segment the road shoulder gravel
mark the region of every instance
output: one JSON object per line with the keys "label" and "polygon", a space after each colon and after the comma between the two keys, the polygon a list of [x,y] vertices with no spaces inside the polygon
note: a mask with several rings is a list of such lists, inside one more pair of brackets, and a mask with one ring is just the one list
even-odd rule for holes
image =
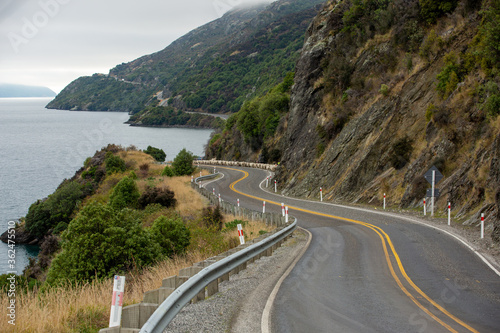
{"label": "road shoulder gravel", "polygon": [[240,333],[261,331],[261,317],[268,298],[277,282],[297,256],[307,244],[308,236],[302,231],[298,230],[293,233],[292,237],[288,240],[269,257],[263,257],[253,263],[247,265],[247,268],[236,275],[231,276],[229,281],[225,281],[219,285],[219,292],[205,301],[186,305],[173,320],[164,332],[174,333],[195,332],[236,332]]}

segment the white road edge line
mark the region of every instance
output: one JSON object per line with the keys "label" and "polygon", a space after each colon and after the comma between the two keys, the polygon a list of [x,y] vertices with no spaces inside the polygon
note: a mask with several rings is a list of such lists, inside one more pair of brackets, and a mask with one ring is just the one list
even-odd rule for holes
{"label": "white road edge line", "polygon": [[308,234],[308,240],[305,246],[300,253],[290,265],[283,275],[281,277],[276,284],[269,297],[264,308],[261,321],[261,333],[271,333],[270,326],[270,319],[272,307],[276,298],[278,292],[283,282],[289,275],[298,262],[306,252],[312,240],[312,234],[307,230],[303,228],[297,227]]}
{"label": "white road edge line", "polygon": [[[493,272],[500,276],[500,271],[487,259],[465,240],[461,237],[439,227],[422,222],[412,218],[390,213],[369,210],[367,209],[347,206],[336,204],[299,199],[294,198],[276,194],[269,191],[264,190],[262,186],[266,179],[264,179],[259,185],[260,189],[268,194],[283,198],[287,198],[303,202],[309,202],[337,207],[343,208],[370,213],[401,219],[440,231],[454,238],[460,242],[479,257]],[[271,177],[274,173],[268,172]]]}

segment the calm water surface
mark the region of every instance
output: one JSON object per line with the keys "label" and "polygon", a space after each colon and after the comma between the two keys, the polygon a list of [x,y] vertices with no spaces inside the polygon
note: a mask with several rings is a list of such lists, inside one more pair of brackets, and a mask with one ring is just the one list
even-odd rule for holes
{"label": "calm water surface", "polygon": [[[43,107],[52,99],[42,98],[22,98],[4,99],[0,98],[0,230],[2,234],[7,228],[8,222],[25,216],[31,203],[39,199],[46,197],[54,191],[63,179],[72,177],[88,156],[93,156],[95,152],[110,143],[126,146],[134,145],[140,149],[144,149],[149,145],[163,149],[166,153],[168,160],[172,160],[183,147],[197,155],[203,156],[203,147],[207,142],[212,130],[150,128],[132,127],[123,123],[128,120],[128,114],[115,112],[74,112],[55,110],[48,110]],[[28,257],[36,255],[39,248],[16,245],[16,270],[20,274],[28,262]],[[0,241],[0,275],[8,271],[7,257],[8,251],[7,245]]]}

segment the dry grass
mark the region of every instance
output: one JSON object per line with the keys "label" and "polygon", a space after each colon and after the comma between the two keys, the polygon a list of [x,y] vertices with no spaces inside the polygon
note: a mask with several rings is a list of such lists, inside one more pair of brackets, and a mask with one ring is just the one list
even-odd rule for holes
{"label": "dry grass", "polygon": [[[39,293],[29,292],[25,294],[18,294],[16,300],[16,325],[12,326],[5,320],[0,321],[0,332],[78,332],[92,324],[96,325],[95,328],[105,328],[108,324],[113,282],[112,278],[106,280],[73,286],[69,285],[52,289],[48,292]],[[207,259],[199,253],[192,253],[186,256],[165,261],[140,273],[129,274],[126,278],[126,288],[124,300],[125,306],[142,301],[144,292],[159,288],[164,278],[177,274],[180,268],[190,267],[193,263]],[[3,309],[7,308],[8,298],[3,294],[0,303]],[[96,321],[94,324],[88,320]]]}
{"label": "dry grass", "polygon": [[[108,323],[113,280],[108,278],[107,280],[77,285],[68,285],[58,288],[51,289],[47,292],[29,292],[25,294],[18,294],[16,300],[16,326],[9,325],[6,320],[0,321],[0,332],[78,332],[93,325],[94,329],[106,327]],[[161,287],[163,279],[177,274],[179,270],[217,254],[204,251],[193,251],[186,255],[161,262],[140,272],[129,273],[126,277],[126,286],[124,302],[124,306],[141,302],[146,291],[153,290]],[[261,230],[269,231],[273,229],[261,222],[248,222],[244,228],[248,240],[258,237]],[[5,309],[8,305],[8,298],[3,294],[0,299],[1,306]],[[237,238],[237,232],[233,233],[229,232],[224,235],[225,239]],[[225,221],[234,221],[234,216],[226,215]]]}

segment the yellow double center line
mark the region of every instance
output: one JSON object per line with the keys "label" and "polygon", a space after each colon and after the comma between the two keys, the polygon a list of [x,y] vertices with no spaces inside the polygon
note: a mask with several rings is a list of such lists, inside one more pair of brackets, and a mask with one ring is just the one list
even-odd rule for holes
{"label": "yellow double center line", "polygon": [[[402,283],[395,271],[388,252],[387,244],[392,252],[397,263],[398,268],[401,274],[413,289],[437,309],[454,321],[471,332],[478,333],[479,332],[461,320],[450,313],[427,295],[410,279],[405,270],[390,238],[384,230],[374,225],[364,222],[327,214],[317,212],[297,207],[290,206],[289,208],[294,210],[303,212],[314,215],[340,220],[364,226],[372,230],[377,233],[381,240],[387,264],[392,275],[397,284],[404,293],[423,311],[451,332],[458,332],[431,312],[414,297]],[[245,175],[236,181],[230,184],[230,189],[235,192],[241,195],[258,200],[264,200],[264,199],[244,193],[235,189],[235,185],[249,176],[249,173],[243,170],[228,168],[223,168],[226,169],[241,172]],[[268,200],[265,200],[266,202],[274,205],[281,206],[281,203]]]}

